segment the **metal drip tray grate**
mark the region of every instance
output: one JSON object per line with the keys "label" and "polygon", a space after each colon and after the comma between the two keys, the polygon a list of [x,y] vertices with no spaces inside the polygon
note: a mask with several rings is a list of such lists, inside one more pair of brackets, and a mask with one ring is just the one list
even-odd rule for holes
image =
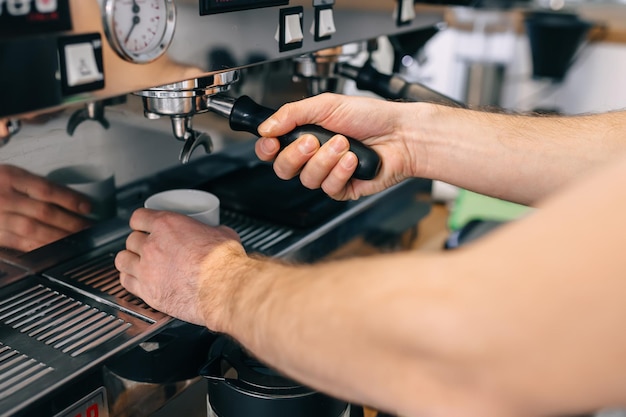
{"label": "metal drip tray grate", "polygon": [[[171,321],[170,317],[152,310],[143,310],[127,300],[128,305],[120,306],[92,294],[88,296],[66,284],[60,285],[57,280],[35,275],[31,275],[0,289],[0,417],[10,416],[80,375],[84,374],[117,353],[150,337]],[[75,271],[89,269],[71,267]]]}
{"label": "metal drip tray grate", "polygon": [[[119,273],[114,265],[114,261],[115,253],[109,252],[98,256],[84,263],[63,272],[61,277],[108,295],[114,298],[136,306],[143,310],[153,312],[157,312],[141,300],[129,292],[121,285],[119,278]],[[51,272],[51,276],[55,276],[55,272]]]}
{"label": "metal drip tray grate", "polygon": [[222,210],[221,215],[222,223],[234,229],[239,235],[242,243],[247,251],[258,252],[263,253],[273,248],[280,243],[294,234],[294,230],[290,228],[276,225],[260,221],[239,213],[227,210]]}
{"label": "metal drip tray grate", "polygon": [[0,401],[27,387],[29,385],[35,382],[47,374],[53,371],[52,368],[25,355],[10,347],[0,343]]}
{"label": "metal drip tray grate", "polygon": [[111,244],[66,263],[53,268],[45,272],[44,275],[55,282],[69,287],[99,301],[140,317],[146,317],[154,321],[158,321],[169,317],[147,305],[144,301],[130,293],[121,285],[118,272],[114,265],[115,255],[124,247],[124,241]]}
{"label": "metal drip tray grate", "polygon": [[127,330],[132,324],[80,302],[42,285],[36,285],[0,302],[0,321],[18,331],[73,357],[77,356],[106,342]]}

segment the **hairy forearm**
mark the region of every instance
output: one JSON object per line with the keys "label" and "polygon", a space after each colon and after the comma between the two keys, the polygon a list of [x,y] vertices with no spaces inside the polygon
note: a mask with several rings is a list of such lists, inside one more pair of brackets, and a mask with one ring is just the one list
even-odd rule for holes
{"label": "hairy forearm", "polygon": [[482,276],[480,266],[471,271],[462,252],[439,254],[422,254],[409,252],[302,267],[291,266],[271,261],[252,261],[247,272],[240,270],[248,278],[233,299],[224,331],[234,337],[260,359],[302,383],[340,398],[404,416],[486,417],[523,415],[522,409],[528,410],[526,403],[517,409],[513,406],[519,403],[512,393],[519,373],[499,364],[504,354],[505,366],[517,361],[499,350],[503,345],[498,336],[515,323],[481,316],[485,308],[498,294],[487,292],[475,300],[474,279]]}
{"label": "hairy forearm", "polygon": [[427,177],[442,180],[473,191],[524,204],[533,204],[573,180],[600,166],[626,150],[626,136],[623,131],[626,124],[626,111],[594,115],[561,117],[509,115],[431,106],[424,111],[423,105],[407,123],[419,127],[406,134],[412,141],[421,143],[427,150],[428,159],[420,174]]}
{"label": "hairy forearm", "polygon": [[245,278],[234,295],[223,328],[260,358],[303,383],[331,394],[405,415],[456,416],[549,415],[572,414],[626,403],[623,387],[626,383],[626,336],[622,330],[626,315],[623,249],[626,243],[623,233],[605,233],[609,230],[626,230],[626,221],[621,213],[626,201],[622,178],[626,177],[626,160],[587,181],[566,189],[530,216],[497,231],[472,246],[443,254],[399,253],[305,267],[286,265],[275,261],[251,259],[237,274]]}
{"label": "hairy forearm", "polygon": [[[337,396],[404,415],[413,414],[408,400],[420,392],[431,397],[451,397],[453,390],[449,369],[453,363],[455,378],[463,374],[465,365],[454,343],[449,343],[455,336],[450,331],[458,328],[460,311],[453,301],[454,287],[441,286],[437,265],[444,260],[437,256],[422,256],[406,253],[301,267],[263,262],[251,268],[249,284],[237,294],[226,330],[260,358],[305,384]],[[459,379],[458,395],[465,397],[464,378]],[[420,277],[415,276],[415,261],[420,263]],[[418,336],[428,334],[428,338],[412,339],[411,334]],[[377,388],[383,380],[386,387],[384,391]],[[462,402],[468,405],[468,398],[464,398]]]}
{"label": "hairy forearm", "polygon": [[465,260],[458,261],[468,266],[465,274],[470,284],[463,298],[468,306],[468,321],[481,329],[492,329],[481,334],[489,355],[484,364],[484,369],[494,371],[495,382],[504,392],[515,393],[517,408],[525,408],[532,415],[567,415],[626,405],[626,397],[623,388],[626,384],[626,335],[620,330],[626,317],[626,305],[622,300],[626,287],[623,247],[626,243],[623,233],[617,232],[626,229],[626,220],[619,214],[626,201],[623,179],[626,174],[626,159],[622,157],[585,179],[565,187],[563,191],[543,202],[535,213],[489,236],[461,255]]}

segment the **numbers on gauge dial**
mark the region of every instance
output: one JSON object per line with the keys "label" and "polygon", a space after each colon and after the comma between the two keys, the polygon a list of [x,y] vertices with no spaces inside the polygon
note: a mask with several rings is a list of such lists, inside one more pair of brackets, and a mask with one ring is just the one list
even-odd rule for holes
{"label": "numbers on gauge dial", "polygon": [[163,35],[166,29],[167,19],[167,9],[163,0],[119,0],[115,2],[113,13],[113,19],[115,34],[120,47],[126,51],[129,55],[139,55],[147,53],[159,48],[163,40]]}

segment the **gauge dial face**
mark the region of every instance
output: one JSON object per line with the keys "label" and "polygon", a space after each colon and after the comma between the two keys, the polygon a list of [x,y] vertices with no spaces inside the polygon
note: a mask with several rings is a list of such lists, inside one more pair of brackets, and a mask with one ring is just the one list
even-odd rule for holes
{"label": "gauge dial face", "polygon": [[131,62],[144,63],[152,61],[165,53],[173,37],[175,24],[175,9],[173,0],[105,0],[104,19],[106,35],[114,50],[123,58]]}

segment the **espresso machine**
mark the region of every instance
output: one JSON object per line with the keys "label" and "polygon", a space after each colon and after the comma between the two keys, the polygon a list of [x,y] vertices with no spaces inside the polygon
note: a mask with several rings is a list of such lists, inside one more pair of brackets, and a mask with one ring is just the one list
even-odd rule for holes
{"label": "espresso machine", "polygon": [[[0,162],[42,171],[55,157],[108,163],[115,168],[117,184],[117,216],[29,252],[0,250],[0,416],[112,416],[207,415],[207,389],[199,373],[217,336],[203,328],[183,323],[153,309],[121,287],[113,261],[116,253],[124,247],[130,214],[152,193],[173,188],[207,189],[221,197],[221,222],[237,231],[247,252],[299,262],[316,262],[355,238],[367,236],[381,243],[414,227],[430,209],[414,196],[426,186],[421,180],[409,180],[379,194],[348,202],[333,201],[318,190],[307,190],[296,180],[278,181],[268,164],[259,162],[252,151],[258,124],[285,102],[328,91],[341,92],[341,80],[360,75],[354,60],[371,49],[375,39],[438,26],[443,18],[442,6],[399,0],[0,0],[0,121],[8,128],[0,143]],[[369,179],[376,175],[379,161],[374,151],[353,140],[350,145],[359,158],[358,178]],[[303,132],[313,132],[323,141],[333,133],[308,125],[282,138],[284,146]],[[437,93],[412,87],[409,99],[438,99]],[[346,409],[321,396],[328,409],[345,415]],[[289,381],[293,393],[309,392]]]}

